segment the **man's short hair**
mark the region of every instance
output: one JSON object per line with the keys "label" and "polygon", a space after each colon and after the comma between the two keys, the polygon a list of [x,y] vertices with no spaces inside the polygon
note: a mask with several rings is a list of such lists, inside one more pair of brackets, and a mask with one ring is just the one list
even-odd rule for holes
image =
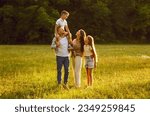
{"label": "man's short hair", "polygon": [[69,12],[65,10],[64,10],[62,11],[61,12],[61,16],[64,14],[69,16]]}

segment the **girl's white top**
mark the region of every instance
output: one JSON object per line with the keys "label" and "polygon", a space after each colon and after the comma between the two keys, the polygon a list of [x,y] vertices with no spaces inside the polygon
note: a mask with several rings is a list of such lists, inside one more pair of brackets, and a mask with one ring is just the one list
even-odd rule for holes
{"label": "girl's white top", "polygon": [[84,45],[84,56],[89,56],[93,55],[92,51],[92,47],[89,45]]}

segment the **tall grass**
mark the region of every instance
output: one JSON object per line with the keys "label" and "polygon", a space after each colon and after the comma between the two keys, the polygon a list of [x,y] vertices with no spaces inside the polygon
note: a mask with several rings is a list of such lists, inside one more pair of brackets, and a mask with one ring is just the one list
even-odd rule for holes
{"label": "tall grass", "polygon": [[50,49],[50,46],[46,45],[23,45],[19,46],[15,45],[10,46],[5,45],[0,47],[0,98],[70,98],[68,99],[75,98],[96,98],[101,99],[105,98],[107,99],[111,98],[116,99],[121,98],[150,98],[150,45],[96,45],[98,56],[98,60],[99,60],[98,64],[97,69],[94,70],[94,83],[93,87],[86,88],[86,74],[85,69],[83,63],[82,74],[82,86],[79,90],[74,87],[74,80],[71,67],[72,65],[70,60],[69,86],[70,87],[69,91],[64,89],[60,90],[57,88],[56,73],[56,64],[55,55],[54,51]]}

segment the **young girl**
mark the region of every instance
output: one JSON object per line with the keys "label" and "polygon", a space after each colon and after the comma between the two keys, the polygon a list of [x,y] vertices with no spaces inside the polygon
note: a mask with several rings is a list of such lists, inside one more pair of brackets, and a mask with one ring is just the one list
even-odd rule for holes
{"label": "young girl", "polygon": [[92,71],[93,68],[96,68],[97,59],[97,55],[94,43],[94,40],[92,36],[88,35],[85,40],[84,51],[85,61],[85,65],[87,76],[87,86],[92,86],[93,82],[93,78]]}

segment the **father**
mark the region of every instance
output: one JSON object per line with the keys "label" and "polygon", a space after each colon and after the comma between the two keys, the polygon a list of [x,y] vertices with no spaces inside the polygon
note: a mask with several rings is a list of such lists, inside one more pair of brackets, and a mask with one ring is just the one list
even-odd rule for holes
{"label": "father", "polygon": [[64,66],[64,85],[63,85],[65,89],[69,89],[67,85],[68,80],[69,68],[69,57],[68,44],[68,40],[66,34],[65,34],[63,29],[60,27],[57,28],[57,29],[59,36],[59,44],[56,51],[56,55],[57,69],[57,76],[58,86],[61,87],[61,83],[62,77],[61,79],[62,71],[62,66]]}

